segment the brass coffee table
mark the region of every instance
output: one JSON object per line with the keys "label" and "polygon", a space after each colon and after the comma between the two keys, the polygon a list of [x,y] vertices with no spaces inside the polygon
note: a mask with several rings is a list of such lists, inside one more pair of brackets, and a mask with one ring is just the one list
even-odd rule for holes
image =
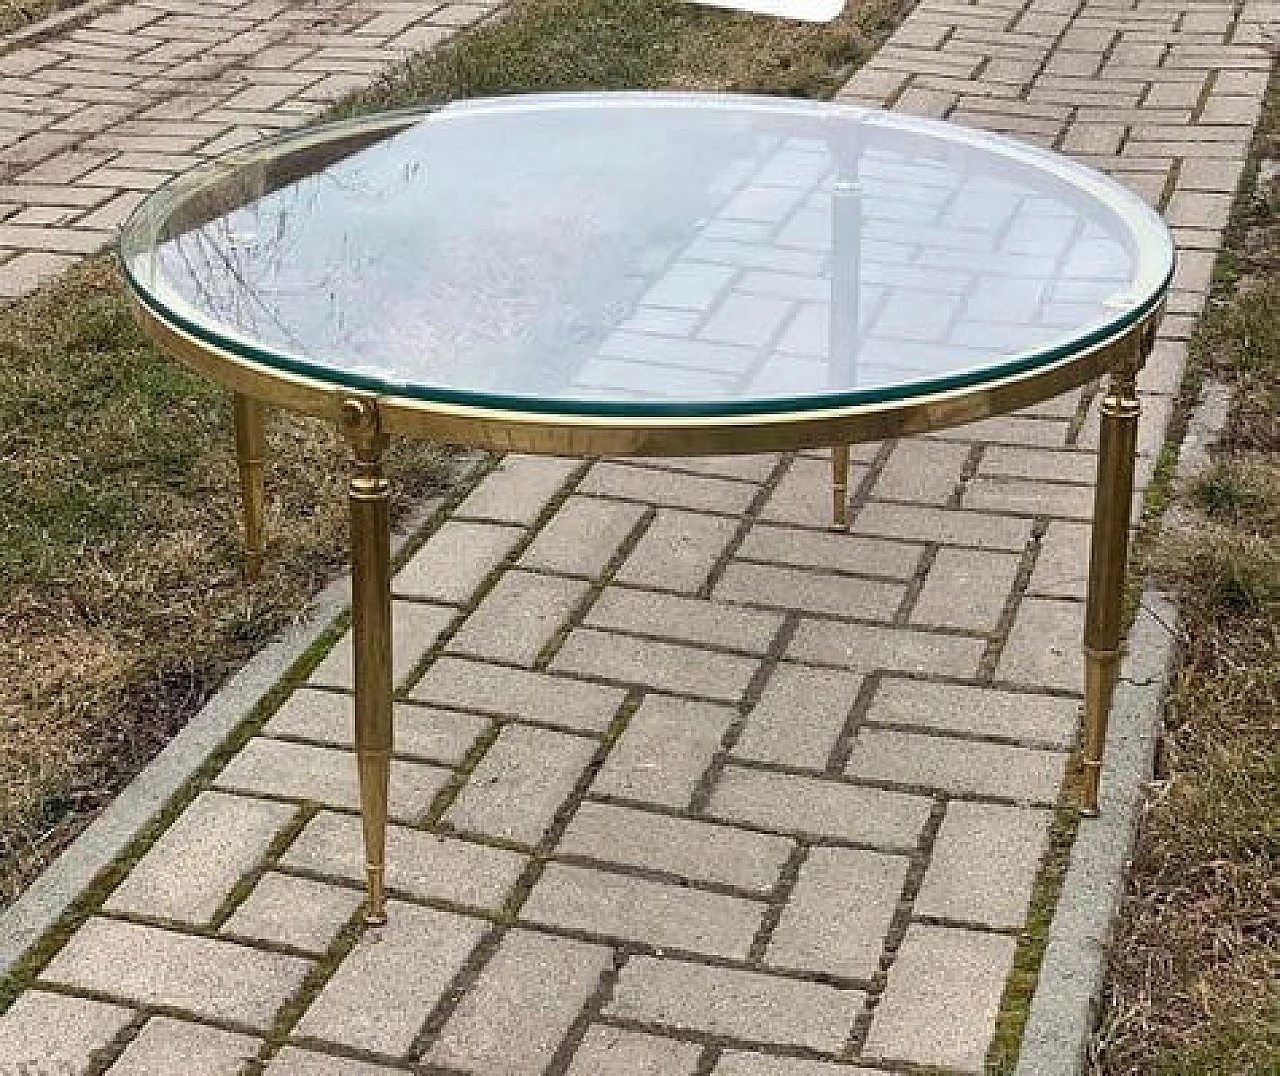
{"label": "brass coffee table", "polygon": [[1100,763],[1118,658],[1139,406],[1134,379],[1150,349],[1173,262],[1166,228],[1139,199],[1101,175],[1048,152],[952,125],[842,105],[726,95],[586,94],[504,98],[374,116],[300,131],[233,153],[185,174],[144,201],[121,233],[120,254],[143,324],[175,356],[233,391],[251,574],[262,557],[262,405],[269,404],[336,421],[352,446],[351,510],[356,745],[366,852],[368,921],[384,922],[383,864],[392,730],[389,492],[381,461],[390,437],[411,436],[494,450],[577,455],[690,456],[832,447],[836,526],[844,524],[849,444],[917,434],[1015,410],[1110,374],[1104,398],[1085,630],[1084,809],[1096,812]]}

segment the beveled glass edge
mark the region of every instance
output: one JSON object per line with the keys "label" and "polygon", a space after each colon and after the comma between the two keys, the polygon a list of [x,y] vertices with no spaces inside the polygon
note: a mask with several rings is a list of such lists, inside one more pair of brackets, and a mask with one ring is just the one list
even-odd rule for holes
{"label": "beveled glass edge", "polygon": [[[1162,218],[1134,193],[1102,173],[1055,152],[978,129],[909,114],[831,102],[742,94],[639,91],[597,92],[528,94],[458,100],[439,107],[399,109],[286,132],[231,152],[176,176],[138,205],[122,227],[116,250],[127,284],[151,312],[210,344],[257,363],[355,391],[449,405],[528,413],[630,418],[705,418],[811,412],[900,401],[974,387],[1051,365],[1118,335],[1144,318],[1163,301],[1174,272],[1174,245]],[[335,368],[304,357],[267,350],[177,312],[135,277],[127,249],[141,221],[247,166],[275,147],[294,151],[342,138],[400,130],[433,113],[450,117],[485,111],[538,111],[581,107],[585,100],[597,108],[654,106],[734,109],[777,114],[855,116],[876,126],[918,133],[941,142],[977,146],[1059,177],[1112,209],[1130,229],[1138,259],[1138,282],[1130,288],[1134,300],[1113,317],[1081,327],[1079,335],[1046,348],[1014,355],[1002,361],[908,382],[838,392],[762,397],[743,400],[618,400],[494,393],[408,383]],[[153,248],[134,252],[139,258],[153,252]]]}

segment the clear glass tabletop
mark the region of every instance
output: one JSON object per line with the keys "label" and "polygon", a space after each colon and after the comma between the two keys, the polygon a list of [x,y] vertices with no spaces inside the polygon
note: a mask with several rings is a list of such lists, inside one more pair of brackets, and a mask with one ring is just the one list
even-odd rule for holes
{"label": "clear glass tabletop", "polygon": [[121,233],[121,257],[131,287],[158,316],[230,354],[341,386],[429,401],[535,412],[637,416],[771,414],[903,399],[993,380],[1060,361],[1138,321],[1160,301],[1172,270],[1172,244],[1160,217],[1119,184],[1057,155],[954,125],[835,104],[727,95],[633,93],[538,96],[459,102],[434,112],[395,113],[302,131],[243,150],[181,176],[142,204]]}

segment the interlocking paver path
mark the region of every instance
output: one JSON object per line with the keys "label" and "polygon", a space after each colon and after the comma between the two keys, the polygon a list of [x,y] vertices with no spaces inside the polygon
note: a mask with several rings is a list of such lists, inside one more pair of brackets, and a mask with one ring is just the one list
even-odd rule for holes
{"label": "interlocking paver path", "polygon": [[[94,1052],[110,1073],[234,1071],[247,1056],[282,1074],[433,1072],[792,1076],[895,1071],[910,1063],[980,1071],[1077,726],[1084,561],[1096,432],[1096,398],[1084,390],[1019,414],[907,442],[859,446],[850,532],[829,530],[829,469],[824,454],[665,461],[591,461],[514,457],[481,465],[396,580],[397,736],[389,850],[390,927],[351,939],[362,871],[350,735],[349,641],[344,640],[200,794],[0,1020],[0,1063],[65,1057],[78,1072]],[[1271,65],[1263,34],[1275,4],[924,0],[842,97],[941,115],[1059,147],[1118,176],[1166,211],[1180,244],[1180,262],[1161,338],[1143,378],[1143,479],[1151,472]],[[366,76],[393,48],[419,45],[483,8],[455,4],[436,12],[397,3],[287,7],[257,1],[234,7],[122,4],[60,39],[2,55],[6,139],[0,287],[14,293],[102,241],[127,207],[171,169],[312,112],[325,95]],[[801,257],[787,279],[754,273],[737,245],[755,227],[803,227],[803,198],[787,203],[777,176],[748,180],[775,192],[725,206],[716,242],[689,249],[631,319],[646,347],[623,335],[607,344],[589,376],[625,380],[665,339],[670,369],[692,348],[749,349],[786,333],[800,362],[815,330]]]}
{"label": "interlocking paver path", "polygon": [[498,10],[501,0],[420,3],[409,0],[199,0],[134,0],[109,6],[63,34],[29,44],[0,37],[0,298],[18,295],[110,241],[113,232],[143,196],[178,171],[316,115],[334,99],[365,84],[389,62],[442,41]]}

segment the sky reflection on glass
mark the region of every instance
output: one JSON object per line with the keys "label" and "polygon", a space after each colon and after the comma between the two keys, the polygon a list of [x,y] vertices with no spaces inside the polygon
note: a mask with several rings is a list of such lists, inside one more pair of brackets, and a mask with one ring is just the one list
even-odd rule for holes
{"label": "sky reflection on glass", "polygon": [[1045,363],[1083,337],[1122,324],[1147,308],[1164,286],[1172,257],[1166,230],[1139,200],[1093,172],[974,132],[845,107],[717,96],[578,95],[464,103],[346,143],[287,140],[251,153],[213,178],[188,177],[144,206],[126,228],[120,248],[130,278],[147,299],[190,330],[243,355],[359,387],[486,404],[645,412],[763,411],[907,395],[947,382],[983,380],[1009,367]]}

